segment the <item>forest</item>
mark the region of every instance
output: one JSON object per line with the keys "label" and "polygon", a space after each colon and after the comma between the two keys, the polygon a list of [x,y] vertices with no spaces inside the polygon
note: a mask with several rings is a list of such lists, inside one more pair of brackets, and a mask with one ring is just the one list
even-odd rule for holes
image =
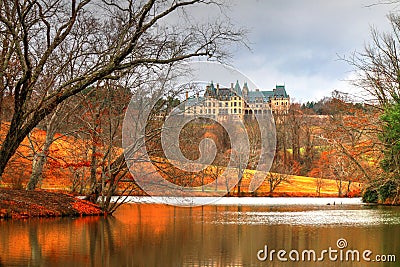
{"label": "forest", "polygon": [[[115,194],[122,196],[140,192],[125,158],[122,136],[125,113],[132,99],[140,103],[147,99],[157,99],[145,126],[133,118],[134,126],[143,128],[143,133],[129,149],[138,152],[146,148],[149,158],[136,158],[137,162],[154,164],[165,179],[181,185],[192,186],[200,185],[216,179],[233,151],[226,135],[218,123],[205,120],[192,122],[185,127],[179,137],[180,145],[187,159],[196,159],[199,155],[198,147],[201,137],[214,139],[218,152],[212,165],[195,175],[190,172],[179,172],[165,159],[160,142],[163,120],[180,102],[179,96],[186,90],[174,84],[175,77],[189,73],[183,63],[196,59],[226,62],[234,45],[245,45],[246,30],[236,27],[228,19],[205,22],[192,17],[185,11],[189,6],[222,5],[217,1],[192,0],[182,1],[51,1],[1,1],[0,9],[0,185],[29,190],[35,190],[44,186],[86,195],[94,203],[100,198],[103,209],[111,213],[120,205],[110,199]],[[270,193],[291,175],[316,177],[316,193],[321,192],[327,179],[335,182],[338,196],[352,196],[362,194],[364,201],[398,205],[400,201],[400,67],[398,53],[400,37],[400,17],[393,14],[388,17],[393,27],[393,32],[371,31],[371,42],[362,51],[341,59],[352,65],[357,76],[352,83],[366,92],[362,99],[337,91],[317,102],[292,103],[289,112],[274,114],[276,134],[276,148],[270,172],[266,176]],[[244,166],[240,160],[236,191],[240,195],[242,174],[258,165],[260,141],[256,123],[250,117],[245,123],[247,132],[251,134],[249,160]],[[181,18],[166,25],[163,19],[174,14]],[[141,117],[142,110],[138,108],[134,116]]]}

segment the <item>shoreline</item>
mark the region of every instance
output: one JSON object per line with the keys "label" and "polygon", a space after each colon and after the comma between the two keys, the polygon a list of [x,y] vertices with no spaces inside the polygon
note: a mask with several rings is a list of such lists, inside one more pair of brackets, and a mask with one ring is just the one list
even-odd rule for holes
{"label": "shoreline", "polygon": [[72,195],[64,193],[42,190],[28,191],[21,189],[16,189],[0,188],[0,219],[17,219],[38,218],[61,217],[99,216],[101,215],[105,215],[99,206],[85,200],[82,200]]}
{"label": "shoreline", "polygon": [[[80,197],[62,192],[43,190],[28,191],[21,189],[0,188],[0,219],[17,219],[40,218],[71,217],[96,216],[106,216],[99,206],[85,200]],[[139,196],[135,195],[129,196],[126,202],[128,204],[166,204],[182,206],[217,205],[228,205],[258,206],[262,205],[275,206],[293,206],[310,205],[321,206],[330,205],[334,206],[351,205],[371,205],[368,203],[364,203],[360,197],[315,196],[290,196],[277,194],[269,196],[241,196],[239,197],[230,195],[222,197],[185,197]],[[384,204],[374,204],[378,206]],[[186,203],[190,205],[181,205]]]}
{"label": "shoreline", "polygon": [[[232,205],[249,206],[299,206],[303,205],[318,206],[323,206],[330,205],[334,206],[349,205],[368,205],[363,203],[360,197],[351,198],[325,197],[232,197],[228,196],[222,197],[170,197],[155,196],[153,197],[147,196],[129,196],[126,201],[126,204],[157,204],[164,205],[164,204],[180,206],[199,206],[203,205],[208,206],[215,206],[224,205],[228,206]],[[118,197],[116,197],[111,201],[116,201]]]}

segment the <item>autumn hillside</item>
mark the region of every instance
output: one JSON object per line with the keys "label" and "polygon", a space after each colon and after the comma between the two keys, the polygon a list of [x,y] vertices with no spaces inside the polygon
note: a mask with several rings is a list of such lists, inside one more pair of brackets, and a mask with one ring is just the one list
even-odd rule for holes
{"label": "autumn hillside", "polygon": [[[268,179],[264,180],[261,186],[256,190],[255,194],[247,193],[247,195],[268,196],[278,196],[299,197],[303,197],[307,196],[312,197],[316,196],[321,197],[338,197],[338,185],[337,181],[330,179],[325,179],[310,177],[292,175],[288,175],[286,179],[277,186],[273,193],[269,193],[269,184]],[[352,183],[350,186],[350,191],[347,197],[356,197],[360,196],[362,184],[358,183]],[[247,189],[252,175],[246,175],[246,172],[242,184],[245,191]],[[319,192],[317,192],[317,187],[321,188]],[[279,174],[272,174],[275,175],[281,175]],[[234,189],[237,190],[237,187]]]}
{"label": "autumn hillside", "polygon": [[[63,136],[56,133],[55,140],[51,146],[50,150],[44,170],[44,179],[40,182],[39,186],[44,189],[53,189],[70,191],[73,181],[73,177],[87,174],[85,168],[89,166],[89,150],[85,142],[76,138]],[[19,189],[24,187],[28,181],[32,171],[32,162],[35,152],[39,150],[44,142],[46,131],[35,129],[24,141],[8,164],[1,181],[0,186],[5,186]],[[4,139],[5,131],[7,125],[3,124],[0,133],[0,139]]]}
{"label": "autumn hillside", "polygon": [[[80,140],[76,138],[56,135],[56,140],[51,146],[44,172],[44,178],[39,185],[41,189],[61,190],[67,192],[71,192],[73,188],[77,189],[84,190],[89,175],[90,159],[91,154],[87,144],[84,140]],[[291,175],[286,175],[271,193],[270,182],[267,173],[265,180],[256,192],[249,192],[248,186],[254,174],[253,170],[246,170],[241,183],[240,195],[245,196],[338,196],[338,183],[334,180]],[[15,188],[23,188],[29,179],[32,169],[33,149],[39,149],[45,138],[45,132],[36,128],[30,136],[30,140],[27,138],[9,164],[0,186]],[[351,183],[349,196],[358,196],[360,192],[360,183]],[[208,183],[213,181],[211,173],[203,182]],[[234,196],[238,194],[237,185],[229,195]],[[1,133],[4,134],[4,127]],[[270,175],[280,175],[271,173]],[[100,152],[97,156],[101,156]]]}

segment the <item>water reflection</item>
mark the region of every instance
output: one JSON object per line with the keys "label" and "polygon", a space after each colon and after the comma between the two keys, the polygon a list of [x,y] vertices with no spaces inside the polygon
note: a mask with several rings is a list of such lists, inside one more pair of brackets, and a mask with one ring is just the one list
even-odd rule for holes
{"label": "water reflection", "polygon": [[358,225],[363,226],[367,226],[387,224],[400,224],[400,217],[393,214],[388,211],[380,212],[376,210],[356,209],[336,209],[306,210],[298,210],[284,211],[281,207],[278,212],[277,210],[271,211],[230,211],[220,214],[216,214],[217,219],[211,223],[230,224],[237,224],[272,225],[281,225],[283,224],[305,226],[338,226],[354,226]]}
{"label": "water reflection", "polygon": [[[122,207],[114,217],[102,218],[76,218],[40,219],[20,221],[0,221],[0,265],[9,266],[233,266],[313,266],[309,263],[259,262],[256,253],[266,245],[272,249],[298,250],[313,249],[318,251],[331,247],[336,248],[336,241],[340,238],[346,238],[349,248],[361,250],[370,249],[375,253],[388,254],[396,254],[400,262],[400,208],[358,206],[338,207],[305,206],[291,207],[237,206],[213,206],[190,208],[182,208],[151,204],[130,204]],[[326,262],[318,263],[318,266],[366,266],[362,263]],[[371,266],[399,266],[394,263],[380,264],[376,263]]]}

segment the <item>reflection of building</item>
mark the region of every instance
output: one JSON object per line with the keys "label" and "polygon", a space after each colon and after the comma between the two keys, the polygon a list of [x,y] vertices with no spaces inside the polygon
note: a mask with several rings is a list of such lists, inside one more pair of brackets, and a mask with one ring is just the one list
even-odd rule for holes
{"label": "reflection of building", "polygon": [[280,85],[271,91],[261,91],[257,88],[254,92],[249,90],[246,81],[241,89],[238,81],[237,80],[235,87],[232,83],[230,88],[220,88],[218,84],[214,86],[213,82],[207,86],[203,97],[195,96],[187,99],[185,107],[185,115],[206,115],[221,118],[219,119],[230,118],[243,118],[244,115],[261,115],[271,111],[274,113],[281,112],[286,113],[290,106],[290,98],[285,89],[285,86]]}

